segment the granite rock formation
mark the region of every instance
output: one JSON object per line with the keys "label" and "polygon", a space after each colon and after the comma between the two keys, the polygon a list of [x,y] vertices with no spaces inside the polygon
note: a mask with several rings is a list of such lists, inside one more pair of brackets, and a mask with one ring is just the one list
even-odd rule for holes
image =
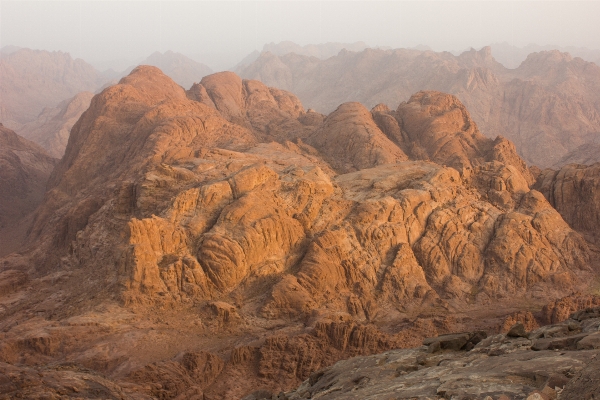
{"label": "granite rock formation", "polygon": [[[598,362],[600,355],[600,308],[574,314],[562,324],[545,326],[532,331],[521,337],[500,334],[488,337],[477,332],[441,336],[425,340],[423,347],[407,350],[395,350],[372,356],[351,358],[337,363],[331,367],[315,372],[295,390],[278,396],[290,400],[309,398],[330,399],[359,399],[398,398],[425,399],[434,398],[521,399],[594,399],[600,388],[598,377]],[[272,398],[264,394],[257,393],[248,396],[243,400],[252,400]],[[477,337],[476,343],[467,348],[460,343],[468,343],[468,337]]]}
{"label": "granite rock formation", "polygon": [[[77,365],[66,376],[76,380],[96,380],[107,394],[119,391],[96,378],[99,372],[119,384],[125,394],[159,398],[241,398],[253,390],[285,391],[311,376],[313,372],[347,356],[376,354],[393,348],[417,346],[423,338],[467,329],[497,331],[509,315],[542,305],[593,284],[593,253],[581,235],[571,229],[540,192],[530,189],[531,174],[509,140],[484,138],[458,98],[438,92],[420,92],[393,111],[381,104],[370,111],[356,102],[343,104],[327,116],[305,109],[295,95],[226,72],[207,76],[187,91],[154,67],[140,65],[118,83],[98,93],[72,129],[65,154],[51,174],[43,203],[37,209],[22,252],[2,260],[0,274],[15,283],[0,292],[0,354],[1,368],[23,368],[26,376],[35,365]],[[45,371],[50,378],[60,375],[56,369]]]}

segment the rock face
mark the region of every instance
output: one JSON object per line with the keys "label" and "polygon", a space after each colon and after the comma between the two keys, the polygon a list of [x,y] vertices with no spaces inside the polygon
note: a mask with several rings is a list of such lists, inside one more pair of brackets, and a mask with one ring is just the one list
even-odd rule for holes
{"label": "rock face", "polygon": [[72,98],[62,102],[55,107],[46,107],[40,114],[37,119],[22,126],[18,131],[20,135],[40,145],[51,155],[56,158],[61,158],[64,153],[67,144],[71,129],[84,111],[89,107],[93,94],[90,92],[80,92]]}
{"label": "rock face", "polygon": [[0,79],[2,83],[0,90],[0,121],[7,127],[17,130],[23,125],[36,120],[45,107],[53,107],[83,91],[95,91],[109,80],[104,77],[90,65],[80,59],[73,60],[68,53],[40,51],[25,49],[20,49],[0,58]]}
{"label": "rock face", "polygon": [[[597,395],[599,386],[598,375],[600,347],[582,348],[575,344],[599,335],[583,327],[593,320],[596,325],[600,322],[600,317],[582,319],[580,315],[575,314],[561,325],[546,326],[530,333],[528,337],[513,337],[501,334],[480,340],[468,351],[453,345],[461,338],[475,335],[471,333],[453,335],[452,340],[443,337],[427,339],[424,344],[444,342],[449,345],[431,353],[431,346],[414,349],[389,351],[375,356],[351,358],[314,373],[295,390],[284,395],[291,400],[309,398],[334,399],[421,398],[467,398],[490,399],[517,398],[538,399],[557,398],[558,393],[561,399],[592,399]],[[535,339],[543,330],[546,334],[554,330],[564,332],[549,339]],[[556,347],[541,351],[535,345],[544,340],[553,342]],[[265,399],[270,397],[258,394],[247,396],[245,400]]]}
{"label": "rock face", "polygon": [[301,102],[293,94],[274,88],[270,88],[257,81],[243,80],[231,72],[222,72],[205,77],[188,91],[189,98],[216,109],[225,118],[232,123],[252,130],[257,139],[264,142],[273,140],[284,141],[305,136],[313,130],[315,125],[321,123],[322,117],[315,113],[305,114]]}
{"label": "rock face", "polygon": [[26,220],[30,213],[42,202],[48,178],[57,160],[48,155],[41,147],[19,136],[12,131],[0,125],[0,256],[4,256],[18,249],[24,237],[27,226]]}
{"label": "rock face", "polygon": [[[75,363],[125,383],[132,391],[151,397],[241,398],[253,390],[285,391],[311,376],[314,371],[347,356],[374,354],[394,348],[415,346],[425,337],[465,330],[465,325],[477,325],[477,330],[494,330],[523,304],[539,306],[593,283],[589,247],[539,192],[528,188],[531,176],[509,140],[484,138],[458,98],[437,92],[420,92],[392,112],[382,104],[370,112],[358,103],[343,104],[327,117],[305,109],[293,94],[227,73],[209,75],[186,91],[156,68],[142,65],[118,83],[95,96],[72,130],[66,150],[49,179],[48,190],[27,237],[28,252],[3,260],[1,273],[16,283],[2,299],[0,361],[28,366],[59,362]],[[484,335],[466,337],[466,344],[475,345]],[[19,279],[24,266],[31,266],[27,280]]]}
{"label": "rock face", "polygon": [[422,90],[435,90],[454,94],[464,103],[481,130],[488,137],[504,136],[515,143],[525,161],[546,168],[557,163],[569,152],[586,143],[591,142],[600,130],[600,113],[598,97],[600,81],[600,66],[555,50],[530,54],[518,68],[507,69],[493,59],[489,46],[478,51],[472,50],[456,56],[446,52],[442,53],[406,49],[388,50],[367,49],[357,52],[343,50],[337,55],[324,60],[292,53],[281,55],[264,52],[251,64],[238,67],[237,71],[243,78],[258,79],[266,84],[295,92],[306,106],[325,113],[333,112],[340,103],[358,101],[370,108],[379,103],[394,104],[400,100],[408,100],[413,93]]}
{"label": "rock face", "polygon": [[574,164],[567,165],[558,170],[544,170],[538,178],[536,186],[569,224],[573,228],[587,235],[590,239],[595,241],[600,235],[600,164],[597,163],[589,166]]}

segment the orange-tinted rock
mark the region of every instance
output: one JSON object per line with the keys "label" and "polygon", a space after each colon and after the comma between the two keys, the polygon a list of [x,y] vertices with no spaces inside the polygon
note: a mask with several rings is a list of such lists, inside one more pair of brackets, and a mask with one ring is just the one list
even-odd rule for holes
{"label": "orange-tinted rock", "polygon": [[[401,146],[418,141],[430,159],[456,161],[450,151],[417,133],[421,123],[426,127],[423,134],[448,140],[449,150],[462,143],[471,146],[458,155],[462,170],[422,160],[406,161],[406,153],[377,124],[378,113],[400,120],[382,105],[371,112],[359,104],[345,104],[325,119],[297,107],[293,96],[272,90],[255,81],[244,81],[229,73],[211,75],[187,92],[155,68],[144,66],[93,98],[90,107],[74,126],[65,155],[56,168],[28,239],[29,251],[2,262],[12,269],[35,265],[7,304],[0,359],[25,365],[65,359],[105,372],[135,385],[135,391],[158,397],[240,398],[254,390],[287,390],[316,370],[343,357],[419,345],[423,338],[475,325],[496,330],[505,308],[515,309],[514,303],[543,304],[590,282],[589,250],[583,238],[569,227],[538,191],[529,190],[525,166],[505,139],[493,141],[480,135],[458,99],[438,93],[420,94],[402,112]],[[181,356],[204,351],[221,358],[198,356],[198,374],[190,373]],[[456,310],[466,318],[454,318]]]}
{"label": "orange-tinted rock", "polygon": [[600,66],[557,51],[545,51],[530,54],[518,68],[506,69],[493,58],[489,46],[477,51],[473,49],[456,56],[446,52],[423,51],[412,49],[345,51],[324,60],[292,53],[286,54],[263,53],[251,64],[239,67],[237,71],[244,78],[260,80],[266,84],[292,91],[300,98],[305,106],[327,114],[344,102],[360,102],[370,108],[380,103],[391,105],[408,100],[413,93],[423,90],[437,90],[455,95],[465,104],[483,134],[491,138],[501,135],[514,142],[526,162],[548,168],[559,162],[569,152],[593,140],[593,136],[600,130],[600,113],[598,98],[600,86]]}
{"label": "orange-tinted rock", "polygon": [[543,323],[557,323],[568,319],[573,312],[600,305],[600,297],[587,295],[572,295],[557,299],[545,305],[541,311],[541,319]]}
{"label": "orange-tinted rock", "polygon": [[368,110],[359,103],[347,103],[342,105],[325,119],[322,126],[307,139],[307,143],[318,149],[325,158],[337,171],[348,172],[385,164],[389,164],[409,159],[406,154],[386,137],[377,126]]}
{"label": "orange-tinted rock", "polygon": [[[379,105],[372,110],[373,116],[386,135],[407,154],[413,159],[430,160],[439,164],[451,166],[458,170],[465,178],[469,178],[473,169],[486,162],[498,161],[504,164],[504,168],[512,168],[518,171],[516,179],[525,180],[525,187],[534,181],[523,160],[519,157],[513,143],[500,136],[493,141],[482,135],[463,104],[454,96],[434,91],[424,91],[413,95],[407,103],[402,103],[394,113],[384,105]],[[482,171],[480,167],[476,172]]]}
{"label": "orange-tinted rock", "polygon": [[539,328],[539,324],[532,313],[528,311],[518,311],[506,317],[501,326],[499,330],[503,333],[508,332],[516,323],[521,323],[525,331],[529,332]]}
{"label": "orange-tinted rock", "polygon": [[272,140],[283,141],[306,136],[312,129],[313,123],[305,118],[304,108],[295,95],[275,88],[266,87],[262,82],[251,80],[243,80],[231,72],[222,72],[207,76],[201,80],[199,84],[195,84],[188,92],[188,97],[217,109],[223,117],[232,122],[252,129],[260,141],[268,141]]}

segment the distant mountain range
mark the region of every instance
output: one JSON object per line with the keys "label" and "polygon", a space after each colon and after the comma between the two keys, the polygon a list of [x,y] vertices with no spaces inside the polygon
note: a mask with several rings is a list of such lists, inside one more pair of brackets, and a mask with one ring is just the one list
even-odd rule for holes
{"label": "distant mountain range", "polygon": [[[456,55],[446,52],[434,52],[424,46],[412,49],[372,49],[365,42],[347,43],[331,43],[301,46],[292,42],[266,43],[261,53],[253,52],[238,64],[235,71],[245,78],[261,80],[267,84],[296,93],[305,105],[320,112],[330,112],[343,101],[358,101],[370,107],[380,103],[392,104],[407,99],[414,91],[432,89],[455,94],[467,105],[483,133],[489,136],[504,135],[515,142],[520,153],[527,162],[543,167],[563,164],[569,160],[596,160],[593,152],[585,151],[587,145],[598,141],[600,126],[598,122],[598,69],[595,65],[556,51],[534,53],[523,59],[528,51],[554,46],[531,46],[519,48],[505,44],[495,44],[478,52],[473,50]],[[41,144],[53,155],[60,156],[64,150],[66,134],[80,115],[70,114],[68,121],[60,121],[59,103],[72,98],[82,91],[95,92],[115,82],[134,68],[118,73],[113,71],[99,72],[83,60],[74,60],[66,53],[37,51],[5,45],[1,50],[0,75],[5,83],[1,86],[0,119],[5,125]],[[157,67],[186,89],[213,72],[208,66],[179,53],[168,51],[164,53],[155,52],[140,63]],[[581,48],[565,48],[588,61],[592,61],[600,52]],[[80,113],[86,108],[80,101]],[[579,147],[578,154],[568,155]]]}
{"label": "distant mountain range", "polygon": [[295,93],[307,107],[326,113],[333,111],[340,102],[357,101],[371,108],[379,103],[392,104],[408,100],[411,94],[419,90],[436,90],[453,94],[459,97],[469,109],[483,133],[490,137],[502,135],[515,142],[520,153],[527,162],[542,167],[552,166],[570,151],[597,138],[600,133],[600,66],[555,50],[530,54],[517,69],[507,69],[493,57],[491,47],[486,47],[479,51],[471,50],[454,57],[451,53],[402,49],[388,50],[368,49],[358,52],[343,50],[337,55],[324,60],[292,53],[281,56],[268,52],[263,52],[255,62],[237,69],[241,77],[259,80],[267,84]]}
{"label": "distant mountain range", "polygon": [[507,68],[515,69],[526,59],[529,54],[536,52],[556,50],[563,52],[568,53],[573,57],[579,57],[587,61],[593,62],[600,66],[600,50],[571,46],[557,46],[549,45],[543,46],[532,44],[522,47],[518,47],[504,42],[491,44],[492,54],[497,61],[501,63]]}

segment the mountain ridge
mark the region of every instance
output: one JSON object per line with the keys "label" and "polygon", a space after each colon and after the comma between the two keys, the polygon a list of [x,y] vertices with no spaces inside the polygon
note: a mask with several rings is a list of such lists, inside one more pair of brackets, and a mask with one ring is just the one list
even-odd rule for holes
{"label": "mountain ridge", "polygon": [[600,67],[557,51],[544,52],[531,54],[517,69],[509,70],[493,59],[491,49],[486,47],[479,51],[471,50],[455,56],[447,52],[439,53],[407,49],[385,50],[367,49],[361,52],[341,52],[336,56],[323,60],[292,54],[280,56],[265,52],[252,64],[236,71],[245,78],[261,80],[266,83],[296,93],[306,106],[321,112],[331,112],[340,102],[357,101],[371,108],[379,103],[390,104],[404,100],[419,90],[435,90],[455,94],[469,108],[480,128],[488,137],[504,136],[513,141],[527,162],[542,167],[554,165],[572,149],[592,141],[600,130],[600,123],[596,88],[600,81]]}

